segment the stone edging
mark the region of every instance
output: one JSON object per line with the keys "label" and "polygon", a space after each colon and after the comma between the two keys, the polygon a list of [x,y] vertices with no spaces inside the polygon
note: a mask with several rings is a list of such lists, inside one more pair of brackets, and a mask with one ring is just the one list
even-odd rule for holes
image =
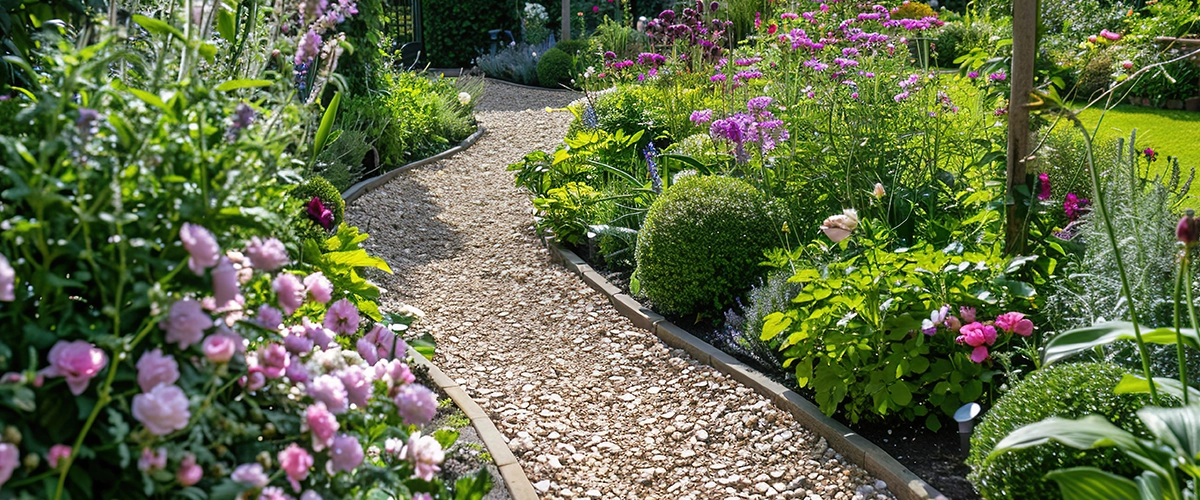
{"label": "stone edging", "polygon": [[610,283],[573,252],[563,248],[552,241],[545,241],[551,253],[551,260],[559,263],[582,278],[590,287],[607,296],[614,307],[637,327],[650,331],[670,347],[682,349],[701,363],[709,365],[747,386],[791,414],[802,425],[827,440],[828,444],[852,462],[860,465],[871,474],[887,483],[890,491],[901,500],[947,500],[947,498],[876,445],[839,422],[823,414],[816,405],[797,393],[778,383],[730,355],[694,336],[638,302]]}
{"label": "stone edging", "polygon": [[409,345],[408,354],[416,364],[427,368],[430,377],[439,388],[448,395],[469,419],[487,448],[502,477],[505,486],[514,500],[537,500],[538,496],[526,474],[495,425],[479,405],[474,402],[458,384]]}
{"label": "stone edging", "polygon": [[458,145],[435,155],[407,164],[396,169],[375,177],[363,180],[355,184],[341,194],[347,204],[351,203],[364,194],[379,187],[398,176],[402,172],[433,162],[444,159],[465,150],[475,143],[487,130],[480,125],[476,131]]}
{"label": "stone edging", "polygon": [[485,80],[490,83],[495,82],[526,89],[554,92],[565,93],[582,94],[582,92],[563,88],[549,88],[538,86],[532,86],[509,81],[497,78],[485,77]]}

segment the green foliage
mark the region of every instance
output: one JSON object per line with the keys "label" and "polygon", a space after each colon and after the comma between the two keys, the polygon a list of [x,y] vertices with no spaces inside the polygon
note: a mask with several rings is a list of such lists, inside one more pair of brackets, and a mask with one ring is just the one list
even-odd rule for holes
{"label": "green foliage", "polygon": [[294,223],[298,228],[298,233],[308,236],[318,235],[322,239],[326,237],[325,230],[308,216],[307,205],[314,197],[319,198],[325,207],[333,213],[333,227],[335,228],[341,225],[344,216],[345,202],[342,198],[340,189],[321,176],[314,176],[291,189],[288,195],[304,206],[294,217]]}
{"label": "green foliage", "polygon": [[327,180],[340,191],[344,191],[357,182],[361,177],[365,159],[372,147],[367,134],[362,130],[352,128],[340,130],[334,140],[318,155],[314,171]]}
{"label": "green foliage", "polygon": [[646,294],[661,311],[685,315],[721,311],[752,286],[765,273],[759,265],[764,251],[777,243],[776,232],[783,218],[761,192],[742,180],[719,176],[693,176],[684,179],[667,189],[650,208],[638,239],[636,250],[637,274]]}
{"label": "green foliage", "polygon": [[633,59],[647,47],[649,41],[646,35],[631,27],[616,22],[606,18],[596,29],[591,38],[594,48],[593,52],[601,52],[610,51],[616,54],[617,60]]}
{"label": "green foliage", "polygon": [[361,95],[382,89],[384,84],[383,77],[389,70],[384,50],[391,42],[383,25],[385,14],[385,0],[356,0],[357,15],[351,16],[340,25],[348,39],[352,41],[355,50],[340,55],[338,64],[339,72],[345,79],[347,86],[344,90],[351,95]]}
{"label": "green foliage", "polygon": [[891,10],[891,19],[923,19],[929,17],[937,17],[936,12],[927,4],[914,1],[906,1],[900,6]]}
{"label": "green foliage", "polygon": [[1146,429],[1136,420],[1135,412],[1150,401],[1147,395],[1114,394],[1114,388],[1126,372],[1113,364],[1081,363],[1058,365],[1034,372],[1001,397],[976,427],[971,440],[971,453],[966,463],[972,468],[970,479],[984,498],[1059,499],[1060,495],[1044,476],[1049,471],[1070,467],[1091,466],[1124,476],[1134,476],[1138,470],[1133,462],[1111,449],[1080,453],[1060,444],[1052,444],[1005,454],[988,460],[988,456],[998,442],[1014,430],[1050,417],[1077,418],[1090,414],[1101,415],[1128,431],[1144,434]]}
{"label": "green foliage", "polygon": [[553,88],[558,88],[564,85],[570,85],[570,81],[573,75],[574,61],[571,55],[558,48],[552,48],[542,55],[537,65],[537,72],[539,84],[544,87]]}
{"label": "green foliage", "polygon": [[549,49],[547,44],[531,45],[523,43],[504,47],[494,54],[485,54],[480,56],[477,62],[477,67],[489,78],[495,78],[522,84],[534,86],[539,84],[537,70],[540,54],[544,54]]}
{"label": "green foliage", "polygon": [[424,43],[429,63],[434,67],[445,68],[468,67],[476,57],[492,44],[487,31],[494,29],[518,31],[517,11],[510,4],[501,6],[490,0],[422,0],[423,11]]}
{"label": "green foliage", "polygon": [[573,57],[588,57],[593,51],[593,43],[591,38],[573,38],[568,40],[562,40],[557,42],[554,48],[564,52]]}
{"label": "green foliage", "polygon": [[991,38],[998,35],[990,24],[977,20],[972,19],[965,21],[948,22],[939,30],[935,41],[937,66],[944,68],[956,67],[955,59],[967,54],[974,49],[984,49],[992,42]]}
{"label": "green foliage", "polygon": [[557,240],[571,244],[579,244],[585,239],[589,223],[592,219],[593,206],[600,195],[589,185],[571,181],[564,186],[551,189],[545,197],[534,198],[533,203],[541,217],[539,226],[551,229]]}

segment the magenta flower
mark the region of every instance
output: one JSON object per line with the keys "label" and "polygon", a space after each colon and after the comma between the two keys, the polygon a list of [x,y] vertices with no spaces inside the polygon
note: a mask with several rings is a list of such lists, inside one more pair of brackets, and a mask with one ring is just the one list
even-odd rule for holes
{"label": "magenta flower", "polygon": [[40,371],[39,375],[53,377],[64,377],[71,393],[77,396],[83,393],[92,378],[96,376],[107,365],[107,356],[102,350],[83,340],[69,342],[64,340],[58,340],[51,349],[48,355],[49,366]]}
{"label": "magenta flower", "polygon": [[251,238],[250,243],[246,248],[244,253],[251,263],[253,267],[260,270],[269,272],[274,271],[284,266],[289,261],[286,249],[281,241],[275,238],[270,238],[263,240],[256,236]]}
{"label": "magenta flower", "polygon": [[431,422],[437,410],[436,397],[432,391],[426,387],[416,384],[409,384],[401,387],[397,392],[394,401],[405,423],[411,425],[424,425]]}
{"label": "magenta flower", "polygon": [[154,435],[163,436],[187,427],[190,415],[188,398],[180,387],[173,385],[158,385],[148,392],[134,396],[132,404],[132,415],[148,429]]}
{"label": "magenta flower", "polygon": [[140,471],[147,472],[152,472],[164,469],[167,463],[167,451],[165,447],[160,447],[156,449],[146,447],[142,449],[141,455],[138,461],[137,467]]}
{"label": "magenta flower", "polygon": [[314,344],[321,349],[326,349],[334,342],[333,337],[335,333],[319,324],[314,323],[307,317],[302,317],[302,325],[305,330],[307,337],[313,340]]}
{"label": "magenta flower", "polygon": [[1044,201],[1048,199],[1052,196],[1051,189],[1051,183],[1047,173],[1040,173],[1038,177],[1039,191],[1037,196],[1039,200]]}
{"label": "magenta flower", "polygon": [[337,301],[329,307],[323,322],[326,328],[345,335],[349,335],[357,331],[359,324],[359,320],[358,309],[348,300],[343,298]]}
{"label": "magenta flower", "polygon": [[690,119],[694,124],[698,126],[704,123],[709,123],[712,119],[712,110],[709,109],[693,111],[690,117]]}
{"label": "magenta flower", "polygon": [[47,453],[46,459],[51,469],[57,469],[61,460],[69,458],[72,453],[72,447],[64,444],[56,444],[51,446]]}
{"label": "magenta flower", "polygon": [[263,369],[263,373],[266,377],[271,379],[278,378],[283,375],[291,361],[290,356],[284,346],[278,343],[269,343],[259,351],[259,361]]}
{"label": "magenta flower", "polygon": [[1030,336],[1033,330],[1033,324],[1029,319],[1025,319],[1024,314],[1017,312],[1008,312],[997,317],[994,323],[1004,331],[1010,333],[1016,333],[1023,336]]}
{"label": "magenta flower", "polygon": [[307,337],[305,328],[299,325],[295,325],[287,330],[288,335],[284,336],[283,344],[287,351],[293,354],[298,355],[305,354],[311,352],[314,345],[313,340]]}
{"label": "magenta flower", "polygon": [[414,464],[414,477],[428,481],[432,481],[435,474],[441,470],[439,466],[444,460],[444,451],[436,439],[431,436],[423,435],[418,431],[410,436],[408,442],[404,445],[399,454],[401,458]]}
{"label": "magenta flower", "polygon": [[216,265],[220,256],[220,249],[213,234],[207,229],[202,226],[184,222],[180,231],[180,239],[185,249],[189,252],[190,256],[188,263],[189,268],[197,275],[202,275],[204,270]]}
{"label": "magenta flower", "polygon": [[161,349],[157,348],[153,350],[145,352],[136,363],[138,383],[143,392],[148,392],[160,384],[173,385],[179,378],[180,374],[177,363],[172,356],[163,354]]}
{"label": "magenta flower", "polygon": [[598,6],[593,6],[592,9],[593,13],[599,13],[600,9],[600,7]]}
{"label": "magenta flower", "polygon": [[330,448],[330,458],[326,465],[327,472],[332,475],[340,471],[351,472],[363,462],[363,450],[361,445],[355,437],[345,434],[340,434],[334,440],[333,444]]}
{"label": "magenta flower", "polygon": [[989,80],[994,81],[1005,81],[1007,77],[1006,73],[1002,69],[1001,71],[995,72],[988,75]]}
{"label": "magenta flower", "polygon": [[189,453],[184,456],[175,477],[183,488],[197,484],[203,476],[203,469],[196,463],[196,459],[193,454]]}
{"label": "magenta flower", "polygon": [[280,273],[272,283],[272,289],[277,295],[278,299],[278,303],[284,314],[289,316],[302,305],[306,294],[306,290],[304,285],[296,275],[288,273]]}
{"label": "magenta flower", "polygon": [[177,344],[180,349],[186,349],[191,345],[199,343],[202,339],[205,330],[213,326],[212,318],[204,311],[200,302],[189,298],[177,301],[171,305],[167,319],[158,326],[167,332],[165,339],[168,342]]}
{"label": "magenta flower", "polygon": [[265,473],[262,465],[258,463],[248,463],[237,466],[230,477],[233,481],[257,488],[262,488],[269,484],[269,478]]}
{"label": "magenta flower", "polygon": [[372,381],[367,373],[358,365],[351,365],[334,373],[342,383],[346,391],[349,402],[361,408],[367,405],[373,389]]}
{"label": "magenta flower", "polygon": [[10,443],[0,443],[0,487],[10,479],[12,474],[21,462],[17,446]]}
{"label": "magenta flower", "polygon": [[333,445],[333,441],[337,430],[339,429],[339,425],[334,414],[329,411],[325,403],[318,401],[306,409],[304,427],[312,433],[313,449],[318,452]]}
{"label": "magenta flower", "polygon": [[236,301],[239,291],[239,287],[238,272],[232,261],[227,257],[222,257],[212,272],[214,300],[217,308],[222,309],[228,307],[230,302]]}
{"label": "magenta flower", "polygon": [[1151,162],[1156,161],[1157,157],[1156,151],[1151,148],[1146,148],[1143,153],[1147,160]]}
{"label": "magenta flower", "polygon": [[287,448],[279,452],[277,456],[280,468],[284,471],[295,492],[300,492],[301,488],[299,482],[306,479],[314,462],[313,456],[295,443],[291,443]]}
{"label": "magenta flower", "polygon": [[315,378],[308,388],[309,395],[315,400],[324,403],[325,407],[331,412],[335,414],[340,414],[345,412],[348,408],[348,396],[346,388],[340,379],[332,375],[324,374]]}
{"label": "magenta flower", "polygon": [[316,272],[304,278],[303,283],[308,293],[316,302],[324,304],[328,302],[332,298],[333,286],[329,279],[324,276],[322,272]]}
{"label": "magenta flower", "polygon": [[1118,33],[1110,31],[1106,29],[1101,29],[1100,36],[1111,41],[1116,41],[1120,39],[1122,35]]}
{"label": "magenta flower", "polygon": [[973,79],[977,79],[980,75],[978,71],[970,71],[967,75],[968,78]]}
{"label": "magenta flower", "polygon": [[325,207],[319,198],[314,196],[307,206],[307,213],[310,218],[327,230],[331,229],[334,219],[333,213]]}
{"label": "magenta flower", "polygon": [[974,322],[961,327],[960,334],[956,339],[958,343],[976,347],[984,345],[991,345],[995,342],[997,335],[995,328],[990,325],[985,325],[978,322]]}
{"label": "magenta flower", "polygon": [[1090,203],[1087,199],[1080,198],[1073,193],[1068,193],[1064,202],[1064,211],[1070,222],[1073,222],[1081,216],[1084,208]]}
{"label": "magenta flower", "polygon": [[232,335],[225,333],[219,332],[210,335],[203,340],[201,348],[206,358],[211,362],[217,364],[221,364],[229,362],[238,349],[241,339]]}
{"label": "magenta flower", "polygon": [[989,358],[989,352],[987,347],[982,345],[974,348],[971,353],[969,357],[970,360],[977,363],[981,363]]}
{"label": "magenta flower", "polygon": [[15,284],[16,276],[15,271],[5,256],[0,255],[0,301],[11,302],[15,300]]}

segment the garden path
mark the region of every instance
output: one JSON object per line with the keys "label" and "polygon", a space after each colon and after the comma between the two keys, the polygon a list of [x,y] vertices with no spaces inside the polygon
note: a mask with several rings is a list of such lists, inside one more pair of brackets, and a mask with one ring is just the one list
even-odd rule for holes
{"label": "garden path", "polygon": [[396,274],[371,276],[385,291],[381,306],[394,309],[406,302],[427,312],[421,325],[435,336],[439,347],[435,362],[490,414],[543,499],[590,497],[639,499],[804,498],[839,499],[888,497],[860,467],[848,463],[790,416],[745,386],[661,343],[653,334],[636,328],[579,278],[552,262],[532,231],[532,205],[504,168],[534,149],[553,150],[561,140],[572,116],[567,112],[546,113],[545,106],[562,107],[578,95],[521,88],[489,81],[476,115],[488,132],[471,148],[455,157],[406,172],[347,207],[347,220],[371,234],[368,249],[387,260]]}

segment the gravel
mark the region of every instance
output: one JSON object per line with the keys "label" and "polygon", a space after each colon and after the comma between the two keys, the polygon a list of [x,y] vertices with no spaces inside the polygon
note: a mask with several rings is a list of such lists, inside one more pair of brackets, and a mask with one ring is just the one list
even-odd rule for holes
{"label": "gravel", "polygon": [[394,309],[409,303],[427,312],[422,324],[439,342],[436,363],[491,415],[542,498],[717,499],[731,498],[844,499],[892,498],[885,485],[847,461],[790,416],[743,385],[665,345],[652,334],[637,328],[577,277],[553,263],[534,235],[531,205],[526,194],[515,188],[506,167],[534,149],[553,150],[560,142],[572,115],[566,112],[545,113],[545,107],[561,107],[580,95],[520,88],[488,81],[484,97],[477,104],[477,119],[489,131],[472,148],[450,159],[418,168],[363,196],[347,209],[347,220],[372,235],[365,246],[388,262],[396,274],[373,273],[369,277],[383,288],[382,307]]}

